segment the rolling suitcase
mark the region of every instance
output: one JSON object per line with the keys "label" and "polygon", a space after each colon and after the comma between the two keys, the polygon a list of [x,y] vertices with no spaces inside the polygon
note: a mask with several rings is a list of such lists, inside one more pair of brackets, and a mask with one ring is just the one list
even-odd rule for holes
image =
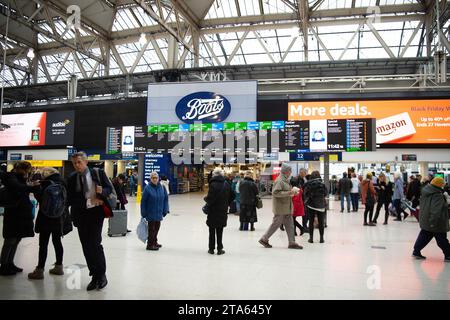
{"label": "rolling suitcase", "polygon": [[127,210],[113,210],[114,217],[108,219],[108,236],[120,235],[125,236],[127,233]]}

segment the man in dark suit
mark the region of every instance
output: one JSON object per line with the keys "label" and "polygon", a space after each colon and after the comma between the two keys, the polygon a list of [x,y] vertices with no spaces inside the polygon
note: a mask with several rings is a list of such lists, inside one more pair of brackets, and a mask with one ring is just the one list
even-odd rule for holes
{"label": "man in dark suit", "polygon": [[96,170],[88,168],[87,163],[87,155],[83,152],[78,152],[71,157],[75,172],[68,178],[67,187],[68,203],[71,208],[71,213],[74,225],[77,228],[83,251],[92,279],[87,288],[88,291],[96,289],[102,289],[107,285],[106,270],[106,262],[102,244],[102,229],[105,215],[101,205],[105,205],[110,209],[107,197],[112,193],[112,188],[106,175],[103,170]]}

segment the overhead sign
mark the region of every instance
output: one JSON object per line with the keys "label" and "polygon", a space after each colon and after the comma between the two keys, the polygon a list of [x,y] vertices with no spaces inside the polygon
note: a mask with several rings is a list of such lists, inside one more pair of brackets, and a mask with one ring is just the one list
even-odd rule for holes
{"label": "overhead sign", "polygon": [[[323,153],[302,152],[297,152],[293,153],[289,154],[290,161],[323,161],[324,156]],[[342,161],[342,153],[340,152],[338,153],[330,153],[329,156],[329,160],[335,162]]]}
{"label": "overhead sign", "polygon": [[225,96],[211,92],[195,92],[184,97],[176,104],[176,113],[179,119],[184,122],[189,124],[198,121],[205,123],[223,122],[227,118],[231,111],[231,104]]}
{"label": "overhead sign", "polygon": [[74,111],[65,111],[63,112],[49,112],[14,114],[6,115],[2,115],[2,122],[11,127],[0,132],[0,146],[34,146],[57,145],[69,145],[73,144],[74,126]]}
{"label": "overhead sign", "polygon": [[288,119],[293,121],[302,120],[339,119],[356,118],[376,118],[376,143],[381,144],[443,144],[450,143],[450,99],[436,99],[434,100],[403,100],[337,101],[302,102],[292,102],[288,103]]}
{"label": "overhead sign", "polygon": [[[298,121],[279,121],[222,123],[218,124],[213,123],[169,125],[165,124],[122,128],[122,151],[110,146],[112,140],[116,141],[120,131],[110,128],[106,131],[116,138],[108,137],[108,153],[116,153],[125,152],[146,153],[180,153],[184,155],[189,153],[208,152],[213,155],[216,151],[221,151],[232,160],[238,155],[250,155],[255,153],[302,152],[327,151],[372,151],[376,150],[375,137],[375,119],[366,119],[361,119]],[[132,145],[135,150],[130,150]]]}
{"label": "overhead sign", "polygon": [[158,124],[178,124],[185,123],[189,124],[199,121],[205,123],[213,123],[225,121],[235,122],[242,121],[256,121],[257,107],[257,81],[239,81],[203,82],[174,83],[156,84],[148,84],[147,125]]}
{"label": "overhead sign", "polygon": [[27,162],[30,162],[33,167],[63,167],[63,161],[61,160],[31,160]]}

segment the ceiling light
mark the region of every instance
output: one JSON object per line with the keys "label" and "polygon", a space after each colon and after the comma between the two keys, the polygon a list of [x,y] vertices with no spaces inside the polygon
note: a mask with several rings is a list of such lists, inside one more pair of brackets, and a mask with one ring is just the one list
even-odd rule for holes
{"label": "ceiling light", "polygon": [[30,59],[33,59],[35,56],[34,50],[31,48],[30,48],[27,53],[27,57]]}

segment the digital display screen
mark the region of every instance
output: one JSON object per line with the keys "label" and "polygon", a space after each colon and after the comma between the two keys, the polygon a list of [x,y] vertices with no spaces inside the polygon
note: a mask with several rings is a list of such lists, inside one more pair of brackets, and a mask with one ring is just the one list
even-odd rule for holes
{"label": "digital display screen", "polygon": [[[176,147],[178,151],[199,154],[223,151],[225,157],[232,159],[241,154],[290,152],[365,151],[375,151],[375,119],[343,119],[286,121],[235,123],[207,124],[175,125],[157,125],[130,127],[134,129],[134,153],[171,153]],[[116,128],[108,128],[110,138],[119,134],[120,130]],[[113,148],[110,140],[108,144],[111,152],[117,152],[117,145]],[[124,141],[124,130],[123,126],[122,131],[122,141]],[[127,136],[132,135],[128,131]]]}

